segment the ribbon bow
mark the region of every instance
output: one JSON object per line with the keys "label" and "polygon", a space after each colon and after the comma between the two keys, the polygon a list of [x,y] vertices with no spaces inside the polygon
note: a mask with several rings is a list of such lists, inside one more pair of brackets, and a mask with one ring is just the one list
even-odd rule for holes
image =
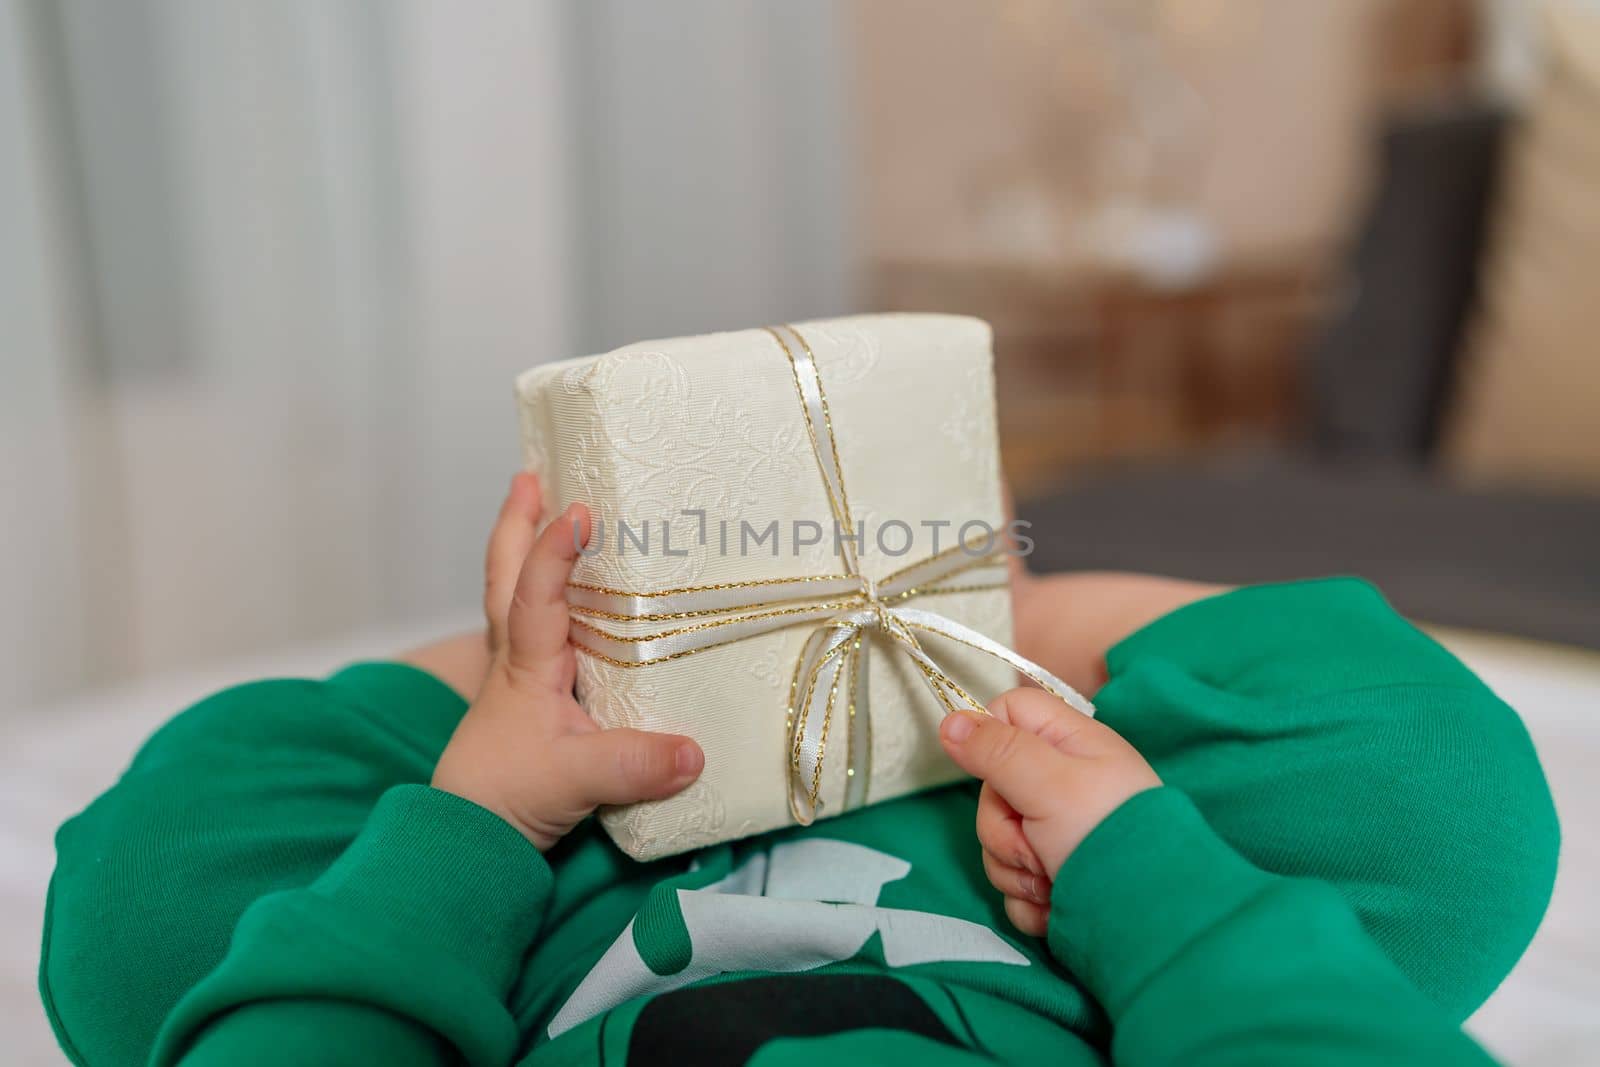
{"label": "ribbon bow", "polygon": [[[679,621],[685,624],[646,635],[616,634],[575,616],[572,637],[579,650],[619,667],[639,667],[675,659],[784,628],[815,623],[795,665],[787,708],[789,802],[794,819],[808,826],[824,804],[820,795],[827,742],[842,692],[848,726],[844,810],[866,803],[870,772],[871,730],[867,687],[868,643],[862,639],[866,630],[878,630],[912,661],[947,714],[960,710],[988,713],[923,648],[916,633],[931,633],[978,650],[1005,663],[1082,712],[1093,716],[1093,704],[1051,672],[973,629],[938,613],[905,606],[904,602],[923,595],[976,591],[1005,585],[940,585],[958,574],[997,563],[996,551],[973,551],[968,541],[926,558],[875,582],[861,572],[855,539],[835,535],[844,574],[718,584],[640,593],[570,582],[568,600],[574,615],[641,623]],[[767,329],[789,360],[813,450],[838,530],[855,531],[825,393],[811,347],[791,326]]]}

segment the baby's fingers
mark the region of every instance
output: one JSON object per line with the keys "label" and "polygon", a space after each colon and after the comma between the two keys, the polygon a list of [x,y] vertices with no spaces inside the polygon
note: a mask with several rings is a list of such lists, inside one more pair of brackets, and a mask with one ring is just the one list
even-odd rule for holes
{"label": "baby's fingers", "polygon": [[1021,932],[1031,937],[1044,937],[1048,929],[1049,908],[1015,897],[1006,897],[1004,905],[1005,911],[1012,924]]}
{"label": "baby's fingers", "polygon": [[529,677],[547,688],[559,689],[570,672],[564,662],[570,655],[568,644],[569,623],[566,586],[581,546],[587,542],[590,525],[589,511],[581,504],[572,504],[540,534],[520,571],[509,612],[507,661],[515,675]]}
{"label": "baby's fingers", "polygon": [[983,849],[1009,865],[1041,876],[1046,872],[1035,851],[1024,835],[1020,816],[993,786],[985,783],[980,791],[976,819],[976,834]]}
{"label": "baby's fingers", "polygon": [[1048,879],[1021,868],[1010,866],[986,850],[981,854],[986,875],[991,884],[1004,896],[1025,900],[1044,907],[1048,907],[1052,885]]}
{"label": "baby's fingers", "polygon": [[488,626],[491,651],[496,651],[505,646],[509,611],[521,569],[535,541],[535,531],[541,508],[540,490],[536,476],[524,471],[513,478],[489,539],[485,563],[484,610]]}
{"label": "baby's fingers", "polygon": [[976,715],[962,710],[944,717],[939,735],[945,751],[961,769],[981,779],[1004,797],[1008,804],[1025,818],[1044,818],[1059,810],[1065,777],[1068,771],[1065,757],[1044,740],[993,715]]}
{"label": "baby's fingers", "polygon": [[1060,751],[1070,755],[1097,755],[1105,746],[1104,735],[1109,732],[1103,725],[1073,708],[1049,692],[1032,688],[1017,688],[1002,694],[990,704],[988,710],[993,717],[1041,738]]}

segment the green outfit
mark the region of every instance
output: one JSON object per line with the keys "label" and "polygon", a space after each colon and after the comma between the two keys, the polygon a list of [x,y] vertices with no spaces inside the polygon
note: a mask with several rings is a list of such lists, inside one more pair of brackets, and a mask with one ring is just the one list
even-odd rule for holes
{"label": "green outfit", "polygon": [[424,785],[465,704],[435,678],[402,664],[357,664],[324,681],[266,681],[228,690],[181,714],[149,740],[117,785],[59,831],[40,986],[62,1045],[79,1064],[436,1063],[860,1062],[1116,1064],[1482,1063],[1489,1059],[1458,1028],[1525,948],[1549,898],[1559,837],[1554,812],[1531,742],[1516,715],[1449,654],[1395,615],[1373,588],[1351,579],[1245,589],[1184,607],[1113,648],[1098,714],[1146,755],[1167,785],[1132,798],[1093,831],[1056,876],[1048,941],[1018,935],[984,876],[972,827],[977,787],[956,786],[691,855],[638,865],[587,823],[545,857],[490,812]]}

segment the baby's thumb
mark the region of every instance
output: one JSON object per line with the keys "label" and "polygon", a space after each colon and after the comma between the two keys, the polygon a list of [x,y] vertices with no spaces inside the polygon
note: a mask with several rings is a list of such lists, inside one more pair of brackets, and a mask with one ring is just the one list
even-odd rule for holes
{"label": "baby's thumb", "polygon": [[1037,688],[1020,687],[1002,694],[989,704],[988,709],[993,716],[1043,740],[1068,756],[1092,756],[1125,743],[1102,724],[1071,706],[1053,694]]}
{"label": "baby's thumb", "polygon": [[621,804],[670,797],[698,777],[705,763],[702,751],[694,741],[684,736],[621,728],[566,735],[557,743],[563,748],[560,759],[567,787],[566,802],[574,812],[586,812],[600,805]]}
{"label": "baby's thumb", "polygon": [[963,711],[948,715],[941,725],[940,736],[943,747],[952,760],[966,772],[989,783],[1023,817],[1045,818],[1059,807],[1059,799],[1066,768],[1066,758],[1042,738],[990,715],[981,715]]}

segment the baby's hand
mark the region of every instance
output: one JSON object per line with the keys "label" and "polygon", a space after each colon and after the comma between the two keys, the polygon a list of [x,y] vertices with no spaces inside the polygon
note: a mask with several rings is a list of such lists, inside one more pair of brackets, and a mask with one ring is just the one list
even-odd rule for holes
{"label": "baby's hand", "polygon": [[568,640],[569,621],[565,587],[577,556],[574,525],[586,544],[590,517],[583,505],[574,505],[535,538],[539,493],[531,476],[520,476],[514,485],[494,529],[488,555],[485,604],[490,617],[492,663],[480,692],[448,743],[435,769],[432,786],[463,797],[501,816],[543,852],[599,806],[670,797],[699,776],[705,758],[697,744],[687,737],[624,729],[600,729],[574,700],[575,650]]}
{"label": "baby's hand", "polygon": [[947,753],[961,768],[983,780],[976,823],[985,869],[992,884],[1004,895],[1007,915],[1019,930],[1035,937],[1045,934],[1053,878],[1069,855],[1102,820],[1133,795],[1161,784],[1153,769],[1136,750],[1110,728],[1078,712],[1050,694],[1037,689],[1020,688],[1001,695],[989,707],[988,717],[965,712],[948,715],[941,726],[941,740]]}

